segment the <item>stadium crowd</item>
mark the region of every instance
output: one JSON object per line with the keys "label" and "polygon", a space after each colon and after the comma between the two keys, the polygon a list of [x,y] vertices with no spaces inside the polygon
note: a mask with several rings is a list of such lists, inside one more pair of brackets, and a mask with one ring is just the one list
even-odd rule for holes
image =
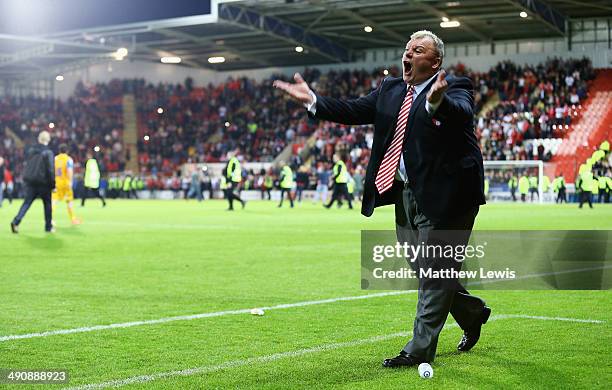
{"label": "stadium crowd", "polygon": [[41,130],[48,130],[53,134],[50,146],[55,151],[63,143],[68,145],[69,153],[77,163],[85,160],[87,150],[92,150],[97,146],[104,152],[100,162],[104,171],[119,171],[125,168],[125,155],[123,151],[122,124],[122,104],[123,88],[120,81],[115,80],[109,83],[101,83],[87,87],[82,83],[78,84],[73,95],[67,100],[33,97],[11,97],[7,96],[0,98],[0,121],[3,141],[0,156],[4,156],[7,166],[19,176],[23,159],[23,148],[15,148],[15,141],[9,134],[7,128],[27,144],[33,142]]}
{"label": "stadium crowd", "polygon": [[228,152],[238,149],[242,150],[244,159],[250,161],[272,161],[296,136],[308,134],[312,131],[296,105],[290,102],[275,98],[270,80],[259,82],[246,78],[229,78],[226,82],[215,86],[211,84],[205,87],[194,87],[191,78],[181,85],[163,84],[155,86],[139,79],[133,82],[137,103],[141,138],[138,145],[140,162],[149,172],[170,175],[184,162],[211,162],[226,161]]}
{"label": "stadium crowd", "polygon": [[499,102],[495,106],[478,116],[475,130],[480,142],[484,158],[488,160],[525,160],[534,159],[547,161],[552,156],[542,147],[534,149],[531,144],[523,141],[538,138],[563,138],[568,132],[572,123],[572,118],[580,114],[581,104],[587,96],[588,82],[594,78],[594,72],[590,60],[585,58],[578,60],[574,59],[564,60],[555,58],[535,66],[520,66],[508,61],[500,63],[483,76],[484,84],[498,92]]}
{"label": "stadium crowd", "polygon": [[[179,84],[151,84],[142,79],[118,80],[86,86],[79,82],[72,97],[65,101],[31,97],[22,98],[4,97],[0,99],[0,156],[4,156],[6,169],[18,178],[23,150],[14,147],[14,141],[8,134],[6,127],[27,142],[42,129],[52,131],[52,149],[63,143],[69,144],[69,153],[77,163],[84,161],[86,151],[98,146],[101,151],[98,158],[102,172],[122,172],[129,158],[123,145],[122,98],[125,93],[133,93],[135,97],[139,129],[138,157],[145,183],[152,183],[157,188],[177,188],[172,178],[183,163],[207,163],[228,161],[228,154],[238,149],[244,161],[272,161],[288,145],[293,145],[290,164],[294,170],[307,170],[315,188],[317,171],[331,166],[334,153],[346,156],[347,166],[352,173],[363,169],[368,160],[373,138],[373,126],[351,126],[325,122],[315,122],[304,115],[303,107],[280,97],[272,87],[271,80],[287,76],[275,75],[259,82],[248,78],[230,78],[218,85],[196,86],[190,78]],[[536,66],[520,66],[508,61],[500,63],[485,73],[473,72],[461,64],[448,68],[449,73],[468,76],[473,80],[476,111],[483,113],[476,119],[475,128],[485,160],[528,159],[548,160],[551,153],[524,141],[535,138],[561,137],[568,131],[581,103],[587,96],[588,83],[595,75],[588,59],[572,60],[551,59]],[[333,70],[322,72],[316,68],[307,68],[302,75],[318,93],[338,98],[357,98],[378,87],[385,77],[399,75],[398,67],[370,70]]]}

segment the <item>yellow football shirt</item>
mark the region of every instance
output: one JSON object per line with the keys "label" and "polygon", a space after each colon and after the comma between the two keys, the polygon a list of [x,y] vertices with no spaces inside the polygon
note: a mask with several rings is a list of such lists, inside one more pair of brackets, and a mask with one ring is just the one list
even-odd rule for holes
{"label": "yellow football shirt", "polygon": [[71,186],[71,184],[68,175],[68,169],[73,169],[74,164],[72,158],[68,155],[64,153],[60,153],[55,158],[55,175],[56,187],[60,187]]}

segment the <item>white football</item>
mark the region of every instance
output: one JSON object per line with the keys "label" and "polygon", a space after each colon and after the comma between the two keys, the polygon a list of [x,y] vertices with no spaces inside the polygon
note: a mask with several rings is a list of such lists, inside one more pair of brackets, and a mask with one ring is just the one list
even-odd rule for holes
{"label": "white football", "polygon": [[418,367],[418,371],[421,378],[428,379],[432,378],[433,376],[433,369],[429,363],[421,363]]}

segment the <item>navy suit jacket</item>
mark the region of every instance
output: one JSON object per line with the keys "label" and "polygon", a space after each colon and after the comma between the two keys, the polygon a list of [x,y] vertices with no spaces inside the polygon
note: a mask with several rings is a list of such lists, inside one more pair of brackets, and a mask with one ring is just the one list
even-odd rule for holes
{"label": "navy suit jacket", "polygon": [[[447,76],[448,87],[440,105],[431,117],[425,107],[426,96],[435,79],[430,82],[413,103],[410,112],[402,151],[410,188],[414,193],[419,211],[433,222],[445,221],[462,214],[485,202],[484,191],[484,174],[482,156],[474,133],[473,86],[469,78]],[[407,92],[407,87],[403,79],[389,77],[384,80],[378,88],[366,96],[350,100],[335,99],[317,95],[315,118],[347,124],[361,125],[374,124],[375,128],[371,155],[366,172],[361,213],[366,216],[371,216],[375,207],[401,202],[402,183],[395,181],[393,187],[381,196],[376,189],[374,182],[385,152],[391,143],[401,105]],[[402,225],[406,223],[403,207],[396,207],[396,221]]]}

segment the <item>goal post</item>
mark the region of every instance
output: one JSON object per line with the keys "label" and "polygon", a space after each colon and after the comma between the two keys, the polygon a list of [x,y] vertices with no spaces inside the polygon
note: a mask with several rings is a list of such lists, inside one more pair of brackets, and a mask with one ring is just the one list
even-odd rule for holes
{"label": "goal post", "polygon": [[[487,200],[494,201],[506,201],[521,200],[520,192],[518,186],[519,179],[524,176],[528,178],[537,177],[537,202],[541,204],[545,202],[553,201],[553,197],[550,192],[552,181],[548,176],[545,184],[544,162],[540,160],[486,160],[484,163],[484,168],[485,180],[489,182],[484,187],[488,187]],[[534,202],[534,191],[530,187],[526,197],[526,202]],[[515,196],[514,200],[510,186],[510,180],[513,176],[516,179]]]}

